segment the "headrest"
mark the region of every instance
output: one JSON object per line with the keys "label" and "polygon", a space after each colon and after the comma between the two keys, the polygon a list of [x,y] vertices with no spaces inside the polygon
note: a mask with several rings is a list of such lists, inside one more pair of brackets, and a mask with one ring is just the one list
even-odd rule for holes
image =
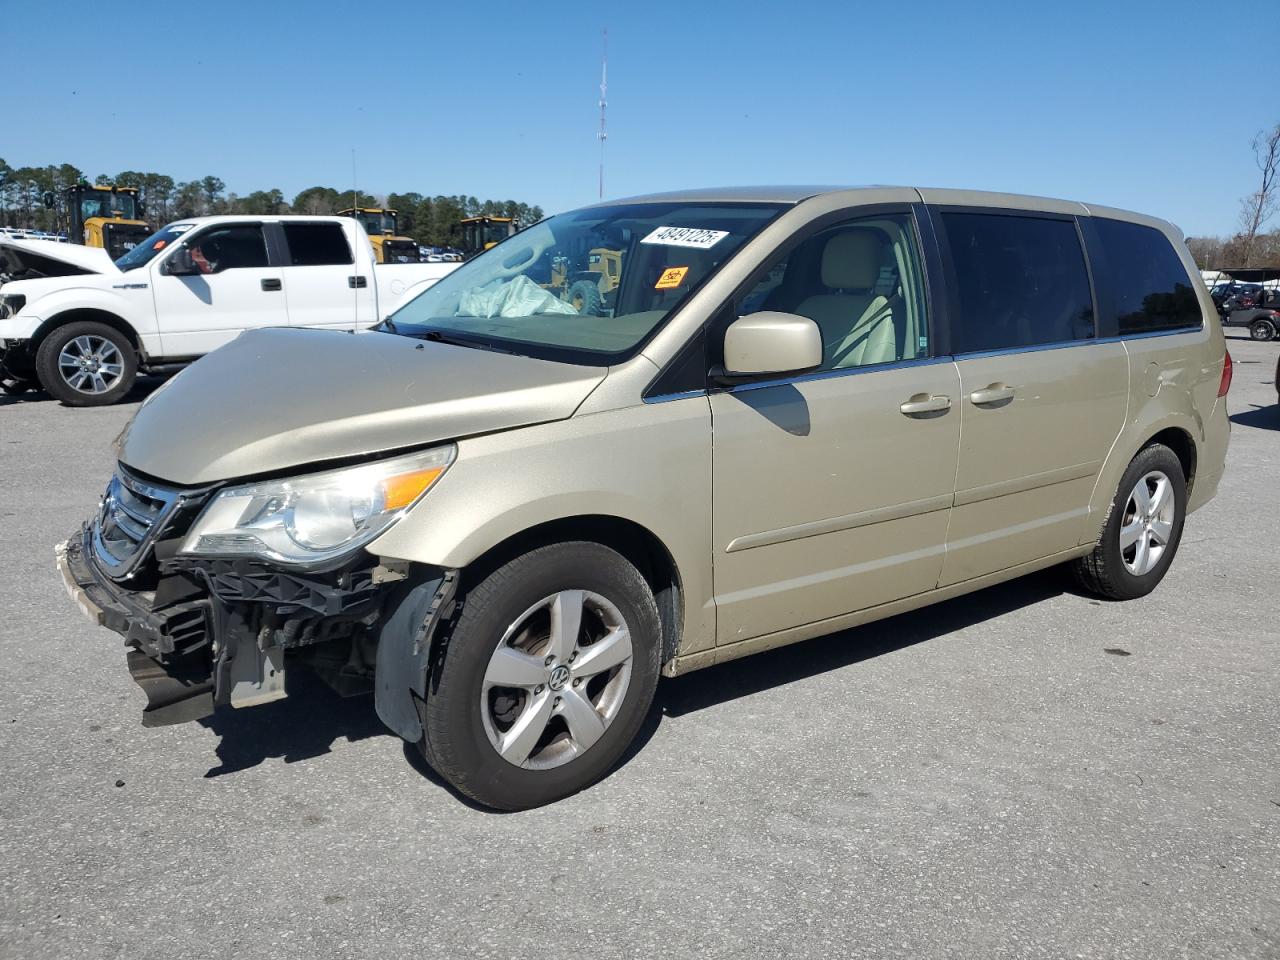
{"label": "headrest", "polygon": [[824,286],[830,289],[869,289],[876,283],[884,259],[882,251],[883,241],[879,233],[873,230],[859,229],[838,233],[828,240],[823,251],[821,266],[821,280]]}

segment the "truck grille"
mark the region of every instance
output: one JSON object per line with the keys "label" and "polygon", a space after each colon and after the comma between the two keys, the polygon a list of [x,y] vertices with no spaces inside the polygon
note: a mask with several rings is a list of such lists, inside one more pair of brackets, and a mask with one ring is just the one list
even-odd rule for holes
{"label": "truck grille", "polygon": [[180,491],[143,483],[119,468],[108,485],[93,525],[93,544],[96,557],[110,576],[120,578],[128,575],[144,558],[153,540],[179,500]]}

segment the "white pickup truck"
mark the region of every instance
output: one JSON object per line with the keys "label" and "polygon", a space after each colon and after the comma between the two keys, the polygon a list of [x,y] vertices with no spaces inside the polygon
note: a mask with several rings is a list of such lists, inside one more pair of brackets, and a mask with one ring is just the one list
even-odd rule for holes
{"label": "white pickup truck", "polygon": [[112,404],[128,392],[138,372],[168,372],[191,362],[253,327],[296,326],[354,330],[372,326],[408,297],[414,296],[457,267],[454,263],[375,264],[367,235],[358,222],[350,218],[290,216],[265,217],[215,216],[171,222],[114,263],[103,250],[43,240],[0,239],[0,385],[9,394],[40,386],[67,405],[86,406]]}

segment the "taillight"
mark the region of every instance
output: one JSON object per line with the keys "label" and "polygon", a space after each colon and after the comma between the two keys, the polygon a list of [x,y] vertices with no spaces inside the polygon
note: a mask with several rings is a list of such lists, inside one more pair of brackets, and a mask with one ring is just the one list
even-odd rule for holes
{"label": "taillight", "polygon": [[1225,351],[1223,368],[1217,396],[1220,398],[1226,396],[1230,388],[1233,374],[1233,363],[1229,351]]}

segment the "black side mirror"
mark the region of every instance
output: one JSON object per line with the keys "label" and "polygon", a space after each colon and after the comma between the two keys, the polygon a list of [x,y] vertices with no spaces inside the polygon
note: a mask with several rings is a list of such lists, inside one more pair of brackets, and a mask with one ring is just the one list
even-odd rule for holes
{"label": "black side mirror", "polygon": [[200,270],[196,265],[188,248],[184,246],[178,246],[169,257],[166,262],[164,272],[169,275],[176,276],[189,276],[202,274]]}

